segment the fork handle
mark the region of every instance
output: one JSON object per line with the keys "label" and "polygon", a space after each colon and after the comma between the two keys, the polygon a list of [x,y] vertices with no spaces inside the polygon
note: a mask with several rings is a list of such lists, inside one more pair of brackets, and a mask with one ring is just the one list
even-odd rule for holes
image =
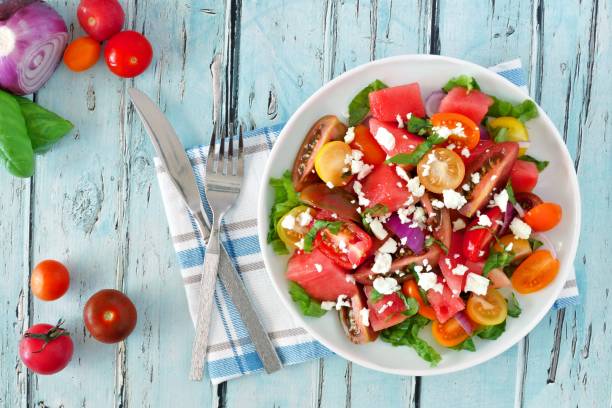
{"label": "fork handle", "polygon": [[199,303],[195,337],[192,350],[192,354],[190,376],[190,380],[195,381],[201,381],[203,377],[203,371],[207,349],[210,328],[212,308],[214,297],[214,292],[220,256],[219,234],[219,224],[217,220],[213,220],[208,243],[207,244],[199,295]]}

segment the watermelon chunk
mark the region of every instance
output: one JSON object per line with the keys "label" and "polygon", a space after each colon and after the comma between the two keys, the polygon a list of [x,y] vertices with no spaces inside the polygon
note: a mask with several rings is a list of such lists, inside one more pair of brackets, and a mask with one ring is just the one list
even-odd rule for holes
{"label": "watermelon chunk", "polygon": [[[349,298],[358,293],[358,289],[355,283],[347,282],[346,277],[348,275],[344,269],[338,266],[319,250],[315,248],[310,254],[302,251],[297,251],[289,260],[286,275],[288,279],[297,283],[312,297],[320,301],[336,301],[339,295],[345,295]],[[321,272],[318,273],[316,265],[321,265]]]}
{"label": "watermelon chunk", "polygon": [[431,288],[427,293],[427,300],[433,308],[435,312],[437,320],[441,323],[444,323],[460,311],[465,309],[464,301],[459,297],[453,297],[451,290],[448,286],[444,285],[443,292],[441,293],[436,292]]}
{"label": "watermelon chunk", "polygon": [[[406,310],[404,302],[397,293],[382,296],[381,299],[376,302],[371,302],[370,297],[372,290],[372,286],[365,286],[364,291],[368,300],[368,307],[370,311],[369,317],[371,326],[374,331],[380,331],[400,323],[408,317],[400,312]],[[383,311],[379,313],[380,309]],[[390,302],[390,305],[386,305]]]}
{"label": "watermelon chunk", "polygon": [[401,179],[397,174],[395,170],[395,166],[390,166],[386,164],[381,164],[372,171],[363,182],[362,190],[366,198],[370,200],[369,208],[379,204],[385,205],[390,212],[396,211],[406,202],[411,195],[406,186],[406,182]]}
{"label": "watermelon chunk", "polygon": [[468,93],[466,89],[462,87],[455,87],[449,91],[447,95],[442,100],[440,104],[439,112],[458,113],[468,117],[478,124],[482,122],[489,108],[493,103],[493,99],[487,95],[477,90],[472,90]]}
{"label": "watermelon chunk", "polygon": [[424,139],[416,135],[410,133],[402,128],[398,128],[396,123],[386,123],[373,118],[369,122],[370,132],[374,137],[381,127],[384,128],[394,136],[395,142],[393,149],[388,149],[384,146],[380,146],[389,156],[393,156],[399,153],[410,153],[415,150],[418,145],[422,143]]}
{"label": "watermelon chunk", "polygon": [[415,82],[410,84],[392,87],[372,92],[369,95],[370,109],[373,117],[379,120],[390,122],[395,122],[398,114],[405,120],[408,113],[421,117],[425,117],[425,110],[420,90],[419,84]]}
{"label": "watermelon chunk", "polygon": [[466,275],[470,272],[466,271],[463,275],[457,275],[452,272],[459,264],[466,266],[464,258],[462,255],[463,235],[462,231],[452,232],[451,243],[448,254],[440,258],[438,265],[449,288],[454,296],[459,296],[459,295],[463,289]]}

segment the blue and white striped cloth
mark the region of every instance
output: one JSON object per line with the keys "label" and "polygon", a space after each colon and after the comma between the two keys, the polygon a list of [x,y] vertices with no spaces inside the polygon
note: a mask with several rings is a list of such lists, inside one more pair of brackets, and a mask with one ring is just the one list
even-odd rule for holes
{"label": "blue and white striped cloth", "polygon": [[[284,365],[295,364],[331,355],[330,351],[312,338],[302,327],[298,326],[281,304],[266,273],[258,242],[257,233],[256,206],[252,204],[260,187],[267,182],[261,177],[271,149],[284,125],[280,124],[272,127],[258,129],[245,133],[245,172],[248,176],[244,183],[239,200],[225,218],[222,227],[222,240],[243,280],[257,311],[277,350]],[[212,326],[210,334],[207,367],[210,378],[214,384],[263,369],[243,323],[223,286],[218,282],[216,287]],[[205,252],[205,245],[189,212],[184,206],[164,169],[156,160],[157,174],[174,247],[177,253],[192,319],[195,324],[199,284]],[[521,61],[517,59],[490,68],[527,91],[525,74],[521,66]],[[204,201],[204,184],[207,147],[199,146],[187,150]],[[555,307],[564,307],[578,302],[578,293],[573,271]]]}

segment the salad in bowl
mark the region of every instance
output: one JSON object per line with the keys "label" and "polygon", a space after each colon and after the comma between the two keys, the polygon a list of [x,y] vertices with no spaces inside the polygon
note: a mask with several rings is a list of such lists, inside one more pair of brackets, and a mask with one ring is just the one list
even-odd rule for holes
{"label": "salad in bowl", "polygon": [[540,112],[532,100],[509,101],[483,90],[473,76],[459,72],[424,98],[419,81],[389,85],[378,78],[355,94],[348,105],[346,115],[327,114],[314,121],[304,136],[291,166],[280,176],[268,180],[273,191],[266,242],[274,252],[286,260],[285,275],[291,300],[306,320],[334,314],[347,343],[367,347],[376,341],[400,347],[407,353],[414,353],[432,367],[441,363],[444,350],[476,352],[476,339],[495,342],[506,330],[509,319],[518,319],[523,310],[518,298],[537,296],[558,278],[560,266],[555,247],[546,234],[564,223],[563,206],[533,191],[550,163],[530,152],[530,133],[525,124],[537,118]]}

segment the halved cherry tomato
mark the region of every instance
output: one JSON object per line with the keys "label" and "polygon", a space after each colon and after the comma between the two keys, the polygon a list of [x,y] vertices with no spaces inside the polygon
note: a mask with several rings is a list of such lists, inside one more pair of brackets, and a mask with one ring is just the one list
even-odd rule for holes
{"label": "halved cherry tomato", "polygon": [[309,185],[302,190],[300,194],[300,200],[307,204],[322,210],[326,210],[337,214],[338,218],[343,219],[351,219],[355,221],[361,221],[361,217],[356,211],[358,207],[354,195],[345,190],[338,188],[329,189],[324,183],[317,183]]}
{"label": "halved cherry tomato", "polygon": [[510,251],[514,254],[513,262],[521,261],[527,257],[532,253],[532,250],[528,240],[515,238],[513,234],[509,234],[500,238],[495,244],[492,248],[492,251],[497,252],[501,252],[511,244],[513,245]]}
{"label": "halved cherry tomato", "polygon": [[[295,244],[300,241],[309,230],[310,228],[310,223],[304,226],[300,225],[299,218],[301,213],[307,213],[312,217],[315,211],[305,206],[299,206],[294,208],[282,217],[278,222],[276,228],[279,237],[285,244],[288,248],[295,249]],[[287,229],[283,227],[283,223],[288,217],[292,217],[295,221],[292,229]]]}
{"label": "halved cherry tomato", "polygon": [[489,287],[486,296],[473,295],[468,299],[467,304],[466,311],[471,320],[479,324],[486,325],[495,325],[503,322],[507,316],[507,303],[505,299],[496,289]]}
{"label": "halved cherry tomato", "polygon": [[457,145],[466,147],[469,149],[473,149],[478,143],[480,139],[480,133],[479,128],[476,123],[466,116],[456,113],[436,113],[431,118],[432,125],[435,127],[441,126],[446,127],[452,130],[461,125],[465,137],[453,134],[448,138]]}
{"label": "halved cherry tomato", "polygon": [[490,245],[493,239],[493,237],[500,228],[500,223],[503,219],[503,215],[498,207],[493,207],[484,214],[491,220],[491,226],[482,229],[478,224],[479,219],[477,218],[472,221],[468,226],[464,235],[463,246],[463,254],[466,259],[473,262],[477,262],[485,259],[488,255]]}
{"label": "halved cherry tomato", "polygon": [[293,185],[296,191],[301,192],[308,184],[317,182],[317,175],[313,172],[314,166],[315,158],[320,148],[326,143],[333,140],[339,140],[346,134],[347,128],[336,116],[330,115],[322,117],[313,125],[304,138],[302,145],[296,156],[293,167],[292,174]]}
{"label": "halved cherry tomato", "polygon": [[352,148],[360,150],[364,153],[363,162],[372,165],[378,165],[384,162],[386,158],[386,154],[372,135],[368,127],[364,125],[357,125],[354,129],[354,139],[351,145]]}
{"label": "halved cherry tomato", "polygon": [[511,181],[512,187],[515,193],[524,192],[530,192],[537,184],[539,176],[539,172],[536,165],[534,163],[522,160],[516,160],[511,170]]}
{"label": "halved cherry tomato", "polygon": [[346,163],[345,157],[351,157],[352,150],[349,145],[342,141],[331,141],[323,145],[317,153],[315,159],[315,169],[319,177],[326,183],[330,183],[336,186],[342,186],[347,184],[351,180],[350,163]]}
{"label": "halved cherry tomato", "polygon": [[327,228],[320,230],[315,240],[315,247],[319,248],[322,252],[338,265],[346,269],[355,269],[365,260],[372,245],[372,240],[369,235],[353,222],[344,221],[341,228],[337,233],[333,233]]}
{"label": "halved cherry tomato", "polygon": [[543,203],[543,201],[540,197],[533,193],[529,192],[521,192],[515,194],[515,198],[517,202],[525,212],[529,210],[538,205]]}
{"label": "halved cherry tomato", "polygon": [[444,148],[436,148],[424,156],[418,164],[417,171],[420,182],[427,190],[440,194],[447,189],[455,189],[462,183],[465,173],[465,166],[459,155],[448,149]]}
{"label": "halved cherry tomato", "polygon": [[522,142],[528,142],[529,138],[527,130],[523,123],[517,119],[513,117],[500,117],[498,118],[490,119],[488,122],[488,127],[494,130],[503,128],[507,129],[501,141]]}
{"label": "halved cherry tomato", "polygon": [[432,334],[435,340],[441,345],[447,347],[453,347],[465,341],[469,336],[455,318],[451,318],[443,324],[440,323],[436,320],[433,321],[432,328]]}
{"label": "halved cherry tomato", "polygon": [[537,250],[524,261],[519,266],[514,272],[511,278],[513,288],[519,293],[524,294],[535,292],[549,285],[554,279],[559,271],[560,265],[559,261],[553,257],[549,250]]}
{"label": "halved cherry tomato", "polygon": [[562,207],[556,204],[548,202],[538,205],[526,212],[523,218],[526,223],[535,231],[541,232],[542,231],[548,231],[558,225],[562,217]]}
{"label": "halved cherry tomato", "polygon": [[63,60],[65,65],[71,70],[75,72],[82,72],[94,66],[98,60],[100,55],[101,47],[97,41],[89,37],[86,36],[78,38],[69,44],[64,53]]}
{"label": "halved cherry tomato", "polygon": [[419,304],[419,308],[418,312],[421,316],[425,317],[430,320],[436,320],[435,312],[433,308],[425,303],[420,294],[418,286],[415,280],[412,279],[405,281],[402,287],[402,291],[405,296],[414,298],[417,302]]}

